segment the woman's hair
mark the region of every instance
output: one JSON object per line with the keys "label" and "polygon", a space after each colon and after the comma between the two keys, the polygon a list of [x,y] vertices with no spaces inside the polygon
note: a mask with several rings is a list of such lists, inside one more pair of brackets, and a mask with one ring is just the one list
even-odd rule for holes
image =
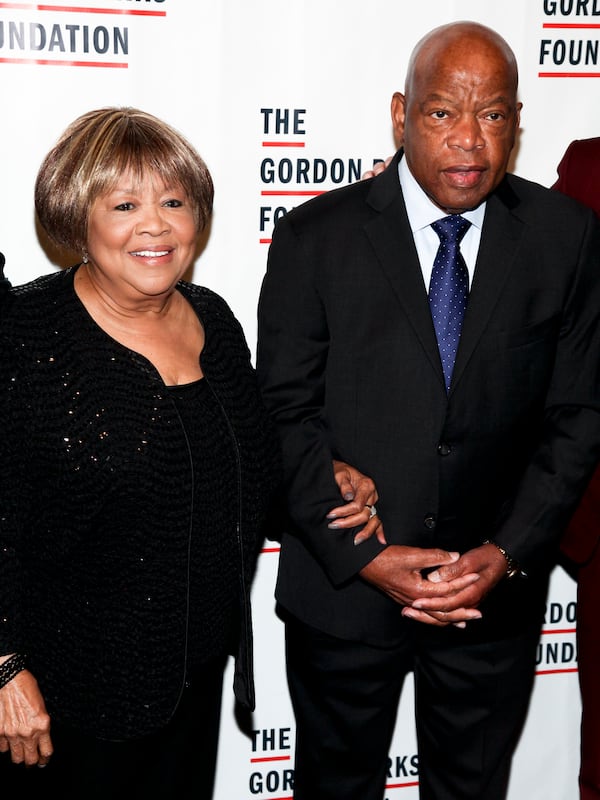
{"label": "woman's hair", "polygon": [[60,245],[77,253],[85,251],[90,210],[97,198],[113,190],[124,173],[130,171],[140,180],[151,171],[168,187],[181,185],[193,207],[198,232],[206,227],[211,215],[214,190],[211,176],[206,165],[194,148],[177,130],[150,114],[132,107],[109,107],[87,112],[72,122],[45,158],[39,170],[35,185],[35,206],[39,221],[50,238]]}

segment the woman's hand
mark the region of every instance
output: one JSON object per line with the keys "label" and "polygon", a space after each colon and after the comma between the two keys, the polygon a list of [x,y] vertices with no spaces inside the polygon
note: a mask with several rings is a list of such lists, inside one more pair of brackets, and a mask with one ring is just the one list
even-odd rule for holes
{"label": "woman's hand", "polygon": [[340,529],[364,526],[360,532],[355,535],[353,544],[358,545],[375,534],[381,544],[386,544],[383,525],[375,507],[378,498],[378,494],[373,480],[345,462],[334,460],[333,465],[334,476],[345,504],[332,509],[326,516],[330,521],[328,527],[332,529]]}
{"label": "woman's hand", "polygon": [[42,767],[47,765],[53,752],[53,747],[50,735],[50,718],[36,680],[28,670],[22,670],[0,689],[0,752],[9,752],[13,763]]}
{"label": "woman's hand", "polygon": [[393,156],[389,156],[383,161],[376,162],[371,170],[369,170],[362,174],[361,180],[372,178],[378,175],[385,170],[392,160]]}

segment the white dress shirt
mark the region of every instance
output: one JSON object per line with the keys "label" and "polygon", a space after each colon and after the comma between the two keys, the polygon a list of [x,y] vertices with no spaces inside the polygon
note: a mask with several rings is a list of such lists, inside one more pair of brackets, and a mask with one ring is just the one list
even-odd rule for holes
{"label": "white dress shirt", "polygon": [[[425,286],[428,292],[433,263],[440,243],[438,235],[431,227],[431,223],[447,215],[430,200],[411,173],[404,157],[399,161],[398,172],[407,212],[421,267]],[[466,211],[460,215],[470,221],[471,225],[461,241],[460,249],[466,264],[469,275],[469,288],[472,283],[480,241],[486,203],[482,202],[475,210]]]}

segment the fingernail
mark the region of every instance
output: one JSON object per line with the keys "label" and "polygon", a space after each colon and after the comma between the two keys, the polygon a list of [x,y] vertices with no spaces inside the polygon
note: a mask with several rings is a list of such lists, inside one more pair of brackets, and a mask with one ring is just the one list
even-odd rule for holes
{"label": "fingernail", "polygon": [[331,519],[335,519],[337,518],[337,514],[333,512],[331,512],[326,515],[326,518]]}
{"label": "fingernail", "polygon": [[339,528],[339,522],[335,521],[330,523],[329,522],[328,527],[330,529],[335,529]]}
{"label": "fingernail", "polygon": [[463,629],[466,628],[466,623],[465,621],[461,621],[461,622],[454,623],[454,625],[455,627]]}
{"label": "fingernail", "polygon": [[354,538],[353,542],[355,546],[361,544],[365,539],[365,538],[359,535],[356,535]]}

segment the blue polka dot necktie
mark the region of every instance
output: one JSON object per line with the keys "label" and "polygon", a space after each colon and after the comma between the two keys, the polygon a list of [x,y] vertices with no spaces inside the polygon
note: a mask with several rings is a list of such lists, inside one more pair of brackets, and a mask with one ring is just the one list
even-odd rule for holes
{"label": "blue polka dot necktie", "polygon": [[459,215],[455,214],[443,218],[431,224],[440,239],[440,244],[434,261],[429,290],[429,303],[440,354],[447,392],[449,388],[468,297],[468,272],[460,250],[460,243],[471,223]]}

